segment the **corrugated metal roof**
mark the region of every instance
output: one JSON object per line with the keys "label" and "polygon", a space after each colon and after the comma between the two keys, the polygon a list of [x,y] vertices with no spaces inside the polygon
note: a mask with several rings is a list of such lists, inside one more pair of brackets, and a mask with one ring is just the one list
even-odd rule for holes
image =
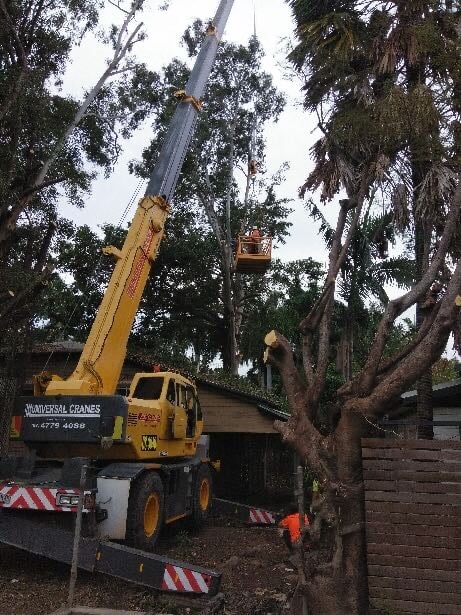
{"label": "corrugated metal roof", "polygon": [[[255,403],[261,411],[281,420],[288,420],[289,414],[282,409],[281,403],[277,401],[276,397],[269,392],[247,383],[239,382],[237,377],[231,382],[223,380],[219,375],[209,374],[195,374],[185,369],[178,368],[155,357],[139,352],[127,352],[126,359],[144,368],[151,368],[154,364],[159,363],[165,371],[179,372],[199,384],[222,390]],[[63,353],[80,354],[84,346],[81,342],[69,341],[60,341],[51,343],[36,345],[32,350],[33,354]],[[120,384],[125,385],[130,384],[123,380]]]}

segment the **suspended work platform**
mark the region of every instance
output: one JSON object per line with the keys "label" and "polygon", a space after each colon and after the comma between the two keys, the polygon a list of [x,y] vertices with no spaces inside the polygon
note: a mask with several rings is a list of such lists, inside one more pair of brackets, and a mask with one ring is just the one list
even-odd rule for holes
{"label": "suspended work platform", "polygon": [[235,258],[236,271],[240,273],[253,274],[260,274],[264,273],[269,269],[271,262],[272,237],[268,236],[264,237],[254,237],[242,235],[238,237],[237,248]]}

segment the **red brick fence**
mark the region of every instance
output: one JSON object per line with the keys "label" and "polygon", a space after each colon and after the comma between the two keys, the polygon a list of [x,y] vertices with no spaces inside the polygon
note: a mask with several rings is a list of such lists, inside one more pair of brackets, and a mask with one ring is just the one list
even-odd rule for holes
{"label": "red brick fence", "polygon": [[362,443],[363,468],[365,489],[368,577],[371,602],[394,615],[402,613],[421,613],[435,615],[461,615],[461,442],[451,441],[364,439]]}

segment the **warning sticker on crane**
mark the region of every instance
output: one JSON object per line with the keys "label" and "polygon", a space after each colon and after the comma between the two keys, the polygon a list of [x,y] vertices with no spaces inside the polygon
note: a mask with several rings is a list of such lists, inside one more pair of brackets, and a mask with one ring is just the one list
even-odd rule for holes
{"label": "warning sticker on crane", "polygon": [[170,564],[167,564],[165,567],[162,585],[162,590],[192,593],[199,593],[208,594],[210,590],[211,576],[205,573]]}
{"label": "warning sticker on crane", "polygon": [[142,435],[141,446],[141,450],[144,451],[155,451],[157,448],[157,436],[155,435]]}
{"label": "warning sticker on crane", "polygon": [[142,247],[141,252],[137,259],[132,271],[131,279],[126,292],[133,299],[140,280],[144,266],[148,259],[148,256],[153,238],[155,232],[150,228]]}

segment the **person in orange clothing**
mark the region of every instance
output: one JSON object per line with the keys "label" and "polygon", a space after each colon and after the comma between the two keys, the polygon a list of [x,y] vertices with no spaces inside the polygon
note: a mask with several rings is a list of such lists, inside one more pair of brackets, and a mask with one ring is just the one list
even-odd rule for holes
{"label": "person in orange clothing", "polygon": [[[297,504],[294,504],[289,507],[288,514],[279,522],[278,526],[282,532],[282,536],[290,551],[292,551],[294,545],[300,537],[300,518]],[[305,527],[309,525],[309,520],[306,514],[304,520]]]}

